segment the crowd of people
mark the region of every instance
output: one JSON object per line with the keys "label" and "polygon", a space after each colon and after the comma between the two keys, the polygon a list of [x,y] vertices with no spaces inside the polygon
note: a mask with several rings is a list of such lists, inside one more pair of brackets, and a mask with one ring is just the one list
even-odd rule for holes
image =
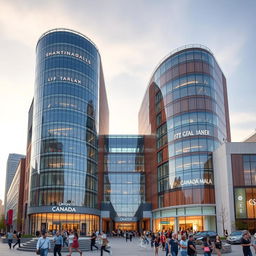
{"label": "crowd of people", "polygon": [[171,231],[168,231],[164,232],[145,232],[141,234],[141,246],[145,245],[150,244],[153,249],[154,247],[154,252],[155,256],[159,256],[159,250],[165,251],[165,255],[168,256],[178,256],[180,250],[180,255],[183,256],[188,256],[186,255],[192,256],[196,255],[197,251],[196,246],[194,240],[194,235],[192,234],[188,234],[188,232],[184,232],[174,233]]}
{"label": "crowd of people", "polygon": [[[204,237],[201,242],[197,243],[197,247],[196,245],[194,237],[195,234],[189,231],[181,231],[177,233],[173,233],[172,231],[160,232],[146,232],[146,231],[140,235],[141,241],[140,245],[143,247],[150,243],[152,248],[154,249],[155,256],[159,256],[159,250],[165,251],[165,256],[192,256],[197,255],[198,248],[202,249],[204,256],[211,256],[214,250],[217,256],[221,256],[222,255],[221,251],[223,246],[221,238],[217,235],[213,240],[208,236]],[[252,253],[250,247],[254,248],[256,254],[256,240],[252,241],[250,233],[248,231],[244,231],[241,243],[243,254],[245,256],[252,256]],[[227,232],[225,232],[225,236],[227,237]]]}
{"label": "crowd of people", "polygon": [[[72,230],[68,231],[66,230],[62,232],[58,231],[54,233],[53,240],[54,246],[53,250],[54,256],[59,256],[63,255],[61,253],[62,247],[67,246],[68,248],[69,254],[66,256],[71,256],[74,250],[82,255],[82,252],[79,247],[80,247],[78,239],[78,233],[76,230]],[[109,242],[105,233],[104,232],[94,231],[96,232],[92,232],[90,239],[90,247],[92,252],[94,247],[97,251],[99,248],[96,244],[96,239],[98,239],[100,246],[100,255],[103,256],[104,251],[111,255],[112,255],[112,253],[108,248],[108,246]],[[47,256],[51,247],[51,245],[50,240],[45,231],[41,231],[41,237],[38,239],[36,249],[37,254],[41,256]]]}
{"label": "crowd of people", "polygon": [[[221,256],[222,246],[222,239],[217,235],[215,239],[211,240],[209,236],[203,238],[202,242],[195,244],[194,233],[188,230],[186,231],[180,231],[177,233],[170,231],[155,232],[147,231],[140,233],[136,231],[125,231],[117,229],[119,230],[112,231],[109,235],[115,237],[120,237],[125,238],[126,242],[132,242],[134,237],[140,237],[140,247],[152,246],[151,247],[154,251],[154,255],[158,256],[160,250],[164,251],[165,256],[196,256],[198,248],[202,249],[205,256],[211,256],[214,250],[217,256]],[[75,251],[82,255],[78,240],[79,236],[76,230],[55,231],[51,233],[54,246],[53,251],[54,256],[62,256],[61,251],[64,246],[68,247],[69,256]],[[110,255],[112,255],[107,237],[107,236],[104,232],[94,231],[90,237],[90,247],[91,251],[96,250],[100,250],[100,255],[102,256],[105,251]],[[35,233],[39,238],[36,247],[36,254],[43,256],[47,256],[51,247],[51,241],[46,231],[45,231]],[[241,243],[243,254],[245,256],[252,256],[251,247],[253,247],[256,254],[256,241],[252,242],[251,236],[249,232],[245,231],[242,238]],[[21,232],[8,232],[6,236],[8,243],[10,249],[14,249],[17,244],[21,248]],[[16,239],[16,243],[12,243],[14,239]]]}

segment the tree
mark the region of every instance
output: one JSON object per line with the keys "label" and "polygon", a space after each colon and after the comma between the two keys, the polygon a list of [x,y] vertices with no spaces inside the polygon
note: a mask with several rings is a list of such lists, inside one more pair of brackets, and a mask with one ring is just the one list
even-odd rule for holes
{"label": "tree", "polygon": [[0,232],[5,230],[6,228],[4,215],[0,216]]}
{"label": "tree", "polygon": [[221,211],[220,209],[219,215],[221,218],[222,225],[223,235],[225,235],[225,228],[226,230],[225,226],[225,222],[226,222],[228,218],[227,217],[227,211],[224,205],[222,203]]}

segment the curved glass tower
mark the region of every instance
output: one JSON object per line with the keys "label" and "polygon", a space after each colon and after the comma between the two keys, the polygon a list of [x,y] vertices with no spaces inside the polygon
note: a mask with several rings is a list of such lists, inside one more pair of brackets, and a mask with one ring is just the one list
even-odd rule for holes
{"label": "curved glass tower", "polygon": [[154,230],[166,229],[181,230],[216,230],[214,184],[212,160],[212,152],[222,143],[230,140],[230,130],[227,99],[226,80],[213,55],[208,48],[198,45],[192,45],[175,50],[162,61],[153,74],[139,114],[140,134],[156,134],[156,144],[157,158],[155,166],[157,181],[153,190],[158,192],[153,196],[154,220]]}
{"label": "curved glass tower", "polygon": [[30,215],[32,232],[44,229],[50,230],[67,229],[76,229],[83,233],[87,234],[92,230],[99,229],[99,217],[100,213],[97,209],[97,171],[98,155],[97,138],[99,122],[99,103],[100,91],[105,92],[104,83],[99,52],[93,42],[83,35],[74,31],[63,29],[50,30],[42,35],[38,42],[36,50],[36,73],[34,99],[33,126],[30,181],[30,201],[28,213]]}

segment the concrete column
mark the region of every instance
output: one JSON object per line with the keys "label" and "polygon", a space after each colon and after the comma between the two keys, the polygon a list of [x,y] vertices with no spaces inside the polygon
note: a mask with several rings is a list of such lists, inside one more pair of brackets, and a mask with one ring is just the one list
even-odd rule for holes
{"label": "concrete column", "polygon": [[99,227],[100,225],[99,231],[102,232],[102,217],[100,215],[100,222],[99,225],[100,223]]}
{"label": "concrete column", "polygon": [[178,217],[175,217],[174,222],[174,232],[177,233],[179,229]]}

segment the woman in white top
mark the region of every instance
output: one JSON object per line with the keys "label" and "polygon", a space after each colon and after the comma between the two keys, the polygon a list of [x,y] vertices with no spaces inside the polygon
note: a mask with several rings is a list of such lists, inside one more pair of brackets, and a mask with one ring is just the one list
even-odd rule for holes
{"label": "woman in white top", "polygon": [[184,235],[182,235],[180,243],[180,248],[181,256],[187,256],[187,251],[188,241],[186,240],[186,236]]}
{"label": "woman in white top", "polygon": [[42,231],[42,237],[41,237],[38,239],[36,249],[37,247],[37,251],[40,251],[40,256],[47,256],[48,254],[49,249],[50,251],[50,241],[48,237],[46,237],[46,232],[44,231]]}
{"label": "woman in white top", "polygon": [[70,233],[68,237],[69,247],[68,246],[69,252],[70,255],[72,252],[72,247],[74,236],[74,232],[72,231],[70,231]]}

